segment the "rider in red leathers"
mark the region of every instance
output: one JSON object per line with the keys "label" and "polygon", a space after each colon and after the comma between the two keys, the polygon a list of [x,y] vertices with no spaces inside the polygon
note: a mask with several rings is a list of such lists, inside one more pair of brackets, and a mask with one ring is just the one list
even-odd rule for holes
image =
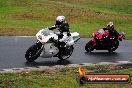
{"label": "rider in red leathers", "polygon": [[87,52],[90,52],[94,50],[94,49],[99,50],[108,50],[109,52],[113,52],[114,51],[118,48],[119,44],[119,39],[121,41],[124,37],[125,39],[125,35],[124,32],[120,33],[117,32],[114,27],[113,22],[110,22],[108,23],[106,28],[99,29],[94,32],[93,35],[93,36],[90,41],[86,44],[85,49]]}

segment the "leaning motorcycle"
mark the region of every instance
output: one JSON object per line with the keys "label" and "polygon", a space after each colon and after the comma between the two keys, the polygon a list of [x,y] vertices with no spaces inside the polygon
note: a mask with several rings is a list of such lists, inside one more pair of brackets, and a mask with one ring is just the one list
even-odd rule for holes
{"label": "leaning motorcycle", "polygon": [[44,29],[40,30],[36,35],[37,41],[36,43],[29,47],[29,48],[26,52],[25,57],[28,62],[32,62],[38,58],[39,57],[48,58],[53,57],[57,57],[61,60],[64,60],[68,58],[72,55],[74,48],[74,44],[80,39],[79,34],[80,33],[75,32],[71,33],[71,36],[67,36],[67,33],[64,32],[63,34],[63,38],[59,40],[60,41],[63,43],[59,46],[58,45],[58,38],[59,32],[55,32],[51,30],[50,30],[47,28]]}
{"label": "leaning motorcycle", "polygon": [[94,32],[92,37],[90,41],[86,44],[85,49],[87,52],[90,52],[94,50],[94,49],[99,50],[108,50],[108,52],[112,52],[116,50],[117,49],[119,45],[119,41],[122,41],[122,39],[125,39],[125,33],[123,32],[118,35],[118,38],[116,38],[110,35],[108,31],[104,31],[103,29],[99,29]]}

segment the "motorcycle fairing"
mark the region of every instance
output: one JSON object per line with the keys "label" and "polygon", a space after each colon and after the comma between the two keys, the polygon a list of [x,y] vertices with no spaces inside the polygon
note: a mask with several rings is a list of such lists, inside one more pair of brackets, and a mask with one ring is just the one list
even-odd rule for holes
{"label": "motorcycle fairing", "polygon": [[40,56],[44,58],[47,58],[52,57],[58,53],[59,51],[59,49],[52,43],[47,43],[45,44],[44,45],[43,50]]}

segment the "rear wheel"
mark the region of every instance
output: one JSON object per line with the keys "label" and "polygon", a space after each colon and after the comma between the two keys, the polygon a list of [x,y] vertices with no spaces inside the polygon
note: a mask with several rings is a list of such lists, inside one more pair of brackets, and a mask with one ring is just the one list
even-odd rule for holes
{"label": "rear wheel", "polygon": [[110,48],[109,47],[108,52],[112,53],[114,51],[118,48],[119,44],[119,42],[120,41],[116,40],[115,39],[114,44],[112,44]]}
{"label": "rear wheel", "polygon": [[85,50],[88,52],[90,52],[94,50],[91,39],[87,44],[86,43]]}
{"label": "rear wheel", "polygon": [[61,60],[66,60],[67,59],[72,55],[74,47],[72,46],[67,46],[67,47],[60,50],[59,53],[58,58]]}
{"label": "rear wheel", "polygon": [[43,45],[39,46],[36,44],[32,45],[26,52],[25,57],[28,62],[32,62],[37,59],[40,55],[42,51],[41,46]]}

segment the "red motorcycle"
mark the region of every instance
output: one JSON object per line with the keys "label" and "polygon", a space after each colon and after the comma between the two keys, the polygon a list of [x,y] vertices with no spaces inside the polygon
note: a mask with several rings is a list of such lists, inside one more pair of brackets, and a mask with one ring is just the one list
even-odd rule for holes
{"label": "red motorcycle", "polygon": [[86,44],[85,49],[87,52],[90,52],[94,50],[94,49],[99,50],[108,50],[109,52],[113,52],[114,51],[118,48],[119,44],[119,41],[122,41],[122,39],[125,39],[125,33],[123,32],[119,34],[118,33],[118,38],[114,38],[116,37],[110,35],[108,31],[109,30],[99,29],[94,32],[92,37],[90,41]]}

